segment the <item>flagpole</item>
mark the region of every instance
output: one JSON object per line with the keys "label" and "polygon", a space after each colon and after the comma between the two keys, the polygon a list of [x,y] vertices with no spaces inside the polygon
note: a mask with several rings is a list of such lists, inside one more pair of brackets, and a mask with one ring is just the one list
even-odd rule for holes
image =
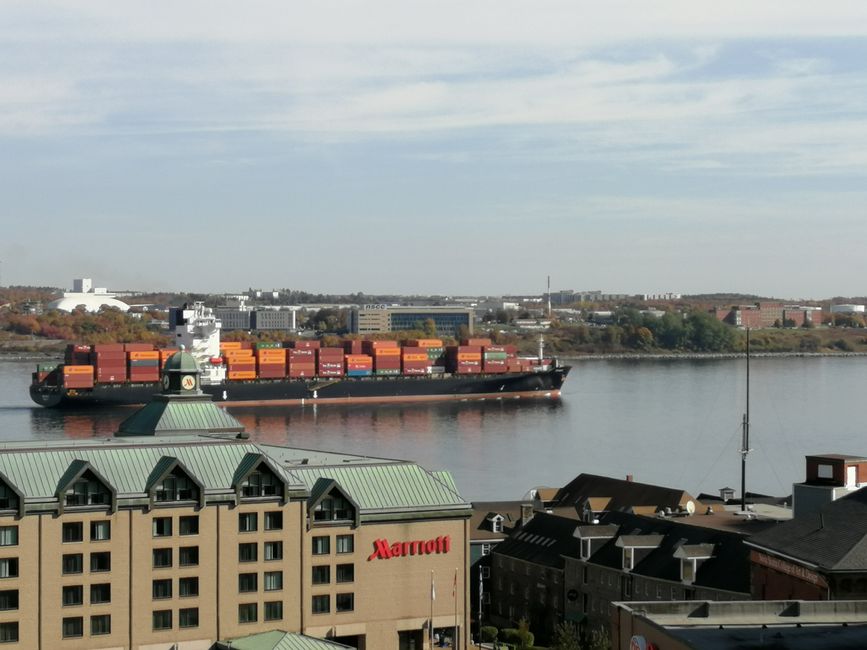
{"label": "flagpole", "polygon": [[435,596],[434,576],[434,572],[435,571],[431,570],[431,579],[430,602],[430,620],[429,633],[430,649],[433,650],[434,646],[433,617],[433,611]]}
{"label": "flagpole", "polygon": [[455,571],[454,586],[453,590],[454,602],[454,626],[453,645],[453,649],[458,649],[458,618],[457,589],[457,585],[458,569],[456,566]]}

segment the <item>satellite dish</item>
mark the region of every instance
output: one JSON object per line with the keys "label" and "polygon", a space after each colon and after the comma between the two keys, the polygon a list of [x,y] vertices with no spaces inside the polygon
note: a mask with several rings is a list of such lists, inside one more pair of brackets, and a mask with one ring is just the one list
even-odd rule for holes
{"label": "satellite dish", "polygon": [[695,504],[692,500],[688,500],[685,507],[687,512],[690,516],[694,514],[695,512]]}

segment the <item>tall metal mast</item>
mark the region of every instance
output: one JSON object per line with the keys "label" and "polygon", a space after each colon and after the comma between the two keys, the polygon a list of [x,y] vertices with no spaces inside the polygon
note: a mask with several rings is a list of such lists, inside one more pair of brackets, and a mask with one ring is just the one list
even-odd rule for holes
{"label": "tall metal mast", "polygon": [[746,359],[747,363],[746,382],[746,408],[743,416],[742,431],[742,445],[740,450],[741,458],[741,508],[742,512],[746,512],[746,463],[747,455],[751,450],[749,446],[750,420],[749,421],[750,411],[750,329],[746,328]]}

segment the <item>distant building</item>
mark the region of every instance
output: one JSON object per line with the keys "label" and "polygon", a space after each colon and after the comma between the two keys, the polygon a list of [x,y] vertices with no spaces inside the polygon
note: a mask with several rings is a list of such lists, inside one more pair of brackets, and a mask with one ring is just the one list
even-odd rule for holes
{"label": "distant building", "polygon": [[738,305],[731,307],[715,308],[712,313],[720,320],[736,327],[756,329],[774,327],[800,327],[810,324],[822,324],[822,311],[820,307],[791,305],[783,305],[782,303],[758,302],[752,305]]}
{"label": "distant building", "polygon": [[836,314],[865,315],[865,305],[857,304],[839,304],[830,306],[830,312]]}
{"label": "distant building", "polygon": [[630,475],[626,480],[592,474],[582,473],[558,491],[548,505],[552,508],[569,508],[586,521],[591,521],[594,515],[607,511],[618,511],[652,515],[661,511],[669,514],[686,512],[691,502],[695,508],[696,499],[685,490],[635,482]]}
{"label": "distant building", "polygon": [[474,310],[472,308],[456,307],[373,305],[364,305],[363,307],[353,309],[350,314],[350,331],[355,334],[380,333],[421,329],[425,321],[432,320],[436,328],[437,335],[456,337],[462,328],[466,328],[468,336],[473,333]]}
{"label": "distant building", "polygon": [[93,288],[91,278],[73,279],[73,291],[64,293],[62,298],[51,302],[47,305],[47,309],[71,312],[82,305],[86,311],[94,313],[105,307],[116,308],[124,312],[129,311],[129,305],[116,299],[114,294],[109,292],[104,288]]}
{"label": "distant building", "polygon": [[808,602],[789,600],[718,602],[706,601],[614,603],[611,624],[611,650],[657,649],[694,650],[727,650],[735,648],[773,648],[779,650],[805,650],[819,648],[867,648],[867,601]]}

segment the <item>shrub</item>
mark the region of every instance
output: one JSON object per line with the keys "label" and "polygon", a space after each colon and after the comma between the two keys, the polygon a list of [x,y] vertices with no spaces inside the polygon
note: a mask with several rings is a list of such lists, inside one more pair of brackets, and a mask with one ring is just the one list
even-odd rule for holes
{"label": "shrub", "polygon": [[480,637],[483,642],[491,642],[496,640],[498,633],[498,629],[493,626],[483,626],[480,631]]}

